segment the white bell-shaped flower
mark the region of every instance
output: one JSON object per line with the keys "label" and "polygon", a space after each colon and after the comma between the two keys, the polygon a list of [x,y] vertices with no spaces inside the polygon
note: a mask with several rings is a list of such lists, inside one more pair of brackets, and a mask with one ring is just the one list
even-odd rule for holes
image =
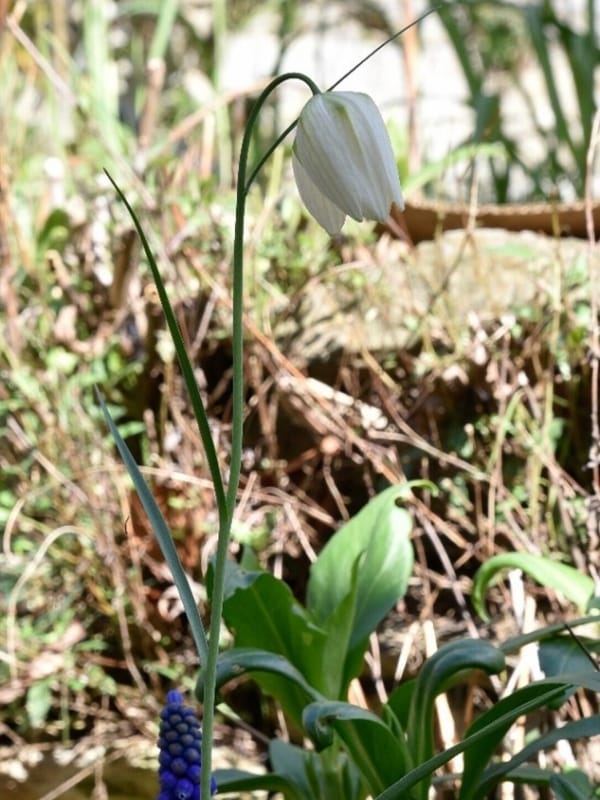
{"label": "white bell-shaped flower", "polygon": [[358,221],[369,219],[382,222],[388,220],[393,202],[402,210],[404,203],[396,165],[389,136],[378,108],[367,94],[353,92],[328,92],[314,95],[303,108],[299,118],[292,160],[294,174],[300,195],[308,210],[331,236],[338,233],[348,215]]}

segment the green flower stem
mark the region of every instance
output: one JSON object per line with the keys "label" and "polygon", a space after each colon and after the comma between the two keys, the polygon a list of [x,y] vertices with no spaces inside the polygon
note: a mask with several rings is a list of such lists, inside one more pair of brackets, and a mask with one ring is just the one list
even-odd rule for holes
{"label": "green flower stem", "polygon": [[[211,602],[210,633],[205,673],[203,727],[201,797],[210,797],[212,742],[214,726],[217,665],[219,650],[219,636],[224,594],[224,582],[227,551],[240,477],[243,439],[244,390],[243,355],[243,269],[245,206],[250,185],[258,173],[256,168],[248,182],[246,176],[253,128],[263,105],[273,91],[284,81],[295,79],[303,81],[315,95],[320,90],[309,77],[301,73],[291,72],[277,77],[264,89],[251,110],[242,141],[238,168],[233,260],[233,287],[232,291],[233,313],[232,328],[233,374],[232,399],[232,435],[229,478],[226,494],[226,514],[219,514],[219,531]],[[264,158],[259,161],[259,168],[265,162]]]}
{"label": "green flower stem", "polygon": [[298,117],[285,129],[269,147],[260,159],[252,171],[249,178],[247,180],[246,191],[248,191],[254,180],[267,160],[268,160],[275,150],[285,139],[296,126],[298,122]]}

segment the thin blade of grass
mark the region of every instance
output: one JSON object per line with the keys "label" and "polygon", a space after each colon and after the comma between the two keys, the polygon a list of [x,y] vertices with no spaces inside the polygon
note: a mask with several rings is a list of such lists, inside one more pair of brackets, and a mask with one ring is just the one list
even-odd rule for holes
{"label": "thin blade of grass", "polygon": [[112,152],[121,153],[117,64],[111,57],[109,38],[109,21],[105,4],[88,1],[84,3],[83,28],[83,40],[90,80],[89,98],[90,104],[90,113],[94,116],[97,127]]}
{"label": "thin blade of grass", "polygon": [[499,782],[509,776],[509,773],[529,759],[536,755],[542,750],[550,748],[559,741],[577,739],[589,739],[600,734],[600,715],[593,715],[592,717],[571,721],[559,728],[550,731],[538,737],[524,747],[508,761],[494,765],[486,770],[477,788],[478,796],[487,796]]}
{"label": "thin blade of grass", "polygon": [[531,42],[536,54],[539,66],[543,74],[549,101],[554,115],[556,132],[558,141],[568,147],[574,158],[577,162],[577,148],[571,135],[569,125],[563,110],[563,105],[559,96],[554,74],[554,70],[550,59],[548,42],[544,32],[544,26],[542,16],[543,10],[535,5],[525,9],[525,18]]}
{"label": "thin blade of grass", "polygon": [[375,800],[404,800],[407,796],[407,792],[424,779],[428,779],[435,770],[485,737],[498,732],[499,740],[503,737],[505,730],[514,720],[519,715],[528,713],[551,701],[563,691],[562,686],[551,688],[542,695],[527,703],[523,703],[516,712],[512,710],[495,720],[483,730],[478,731],[464,739],[460,742],[429,759],[412,770],[400,780],[388,787],[384,792],[377,796]]}
{"label": "thin blade of grass", "polygon": [[179,0],[164,0],[160,4],[156,27],[153,36],[149,54],[149,59],[164,59],[168,46],[172,36],[173,28],[179,8]]}
{"label": "thin blade of grass", "polygon": [[594,41],[590,42],[589,35],[585,34],[580,34],[563,25],[557,25],[559,38],[570,67],[571,73],[579,108],[579,113],[582,129],[582,144],[578,149],[580,154],[578,162],[578,166],[582,165],[585,158],[585,143],[590,141],[594,113],[596,108],[593,89],[589,78],[593,74],[599,58],[599,50]]}

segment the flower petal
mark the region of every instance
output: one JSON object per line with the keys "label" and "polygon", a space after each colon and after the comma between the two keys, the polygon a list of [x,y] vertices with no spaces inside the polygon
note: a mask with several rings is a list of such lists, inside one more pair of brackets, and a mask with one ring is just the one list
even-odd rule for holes
{"label": "flower petal", "polygon": [[331,236],[335,235],[340,231],[347,215],[342,211],[322,193],[312,180],[298,159],[294,148],[292,156],[292,164],[295,180],[302,200],[308,211]]}

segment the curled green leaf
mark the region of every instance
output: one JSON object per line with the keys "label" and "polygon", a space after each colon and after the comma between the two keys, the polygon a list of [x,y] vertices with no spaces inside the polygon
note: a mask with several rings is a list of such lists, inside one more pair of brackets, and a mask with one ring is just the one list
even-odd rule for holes
{"label": "curled green leaf", "polygon": [[498,577],[501,572],[508,569],[520,569],[540,584],[559,592],[576,605],[581,612],[585,612],[594,594],[594,583],[591,578],[570,566],[543,556],[527,553],[503,553],[491,558],[480,567],[474,578],[472,597],[473,606],[482,619],[488,621],[484,600],[487,589]]}

